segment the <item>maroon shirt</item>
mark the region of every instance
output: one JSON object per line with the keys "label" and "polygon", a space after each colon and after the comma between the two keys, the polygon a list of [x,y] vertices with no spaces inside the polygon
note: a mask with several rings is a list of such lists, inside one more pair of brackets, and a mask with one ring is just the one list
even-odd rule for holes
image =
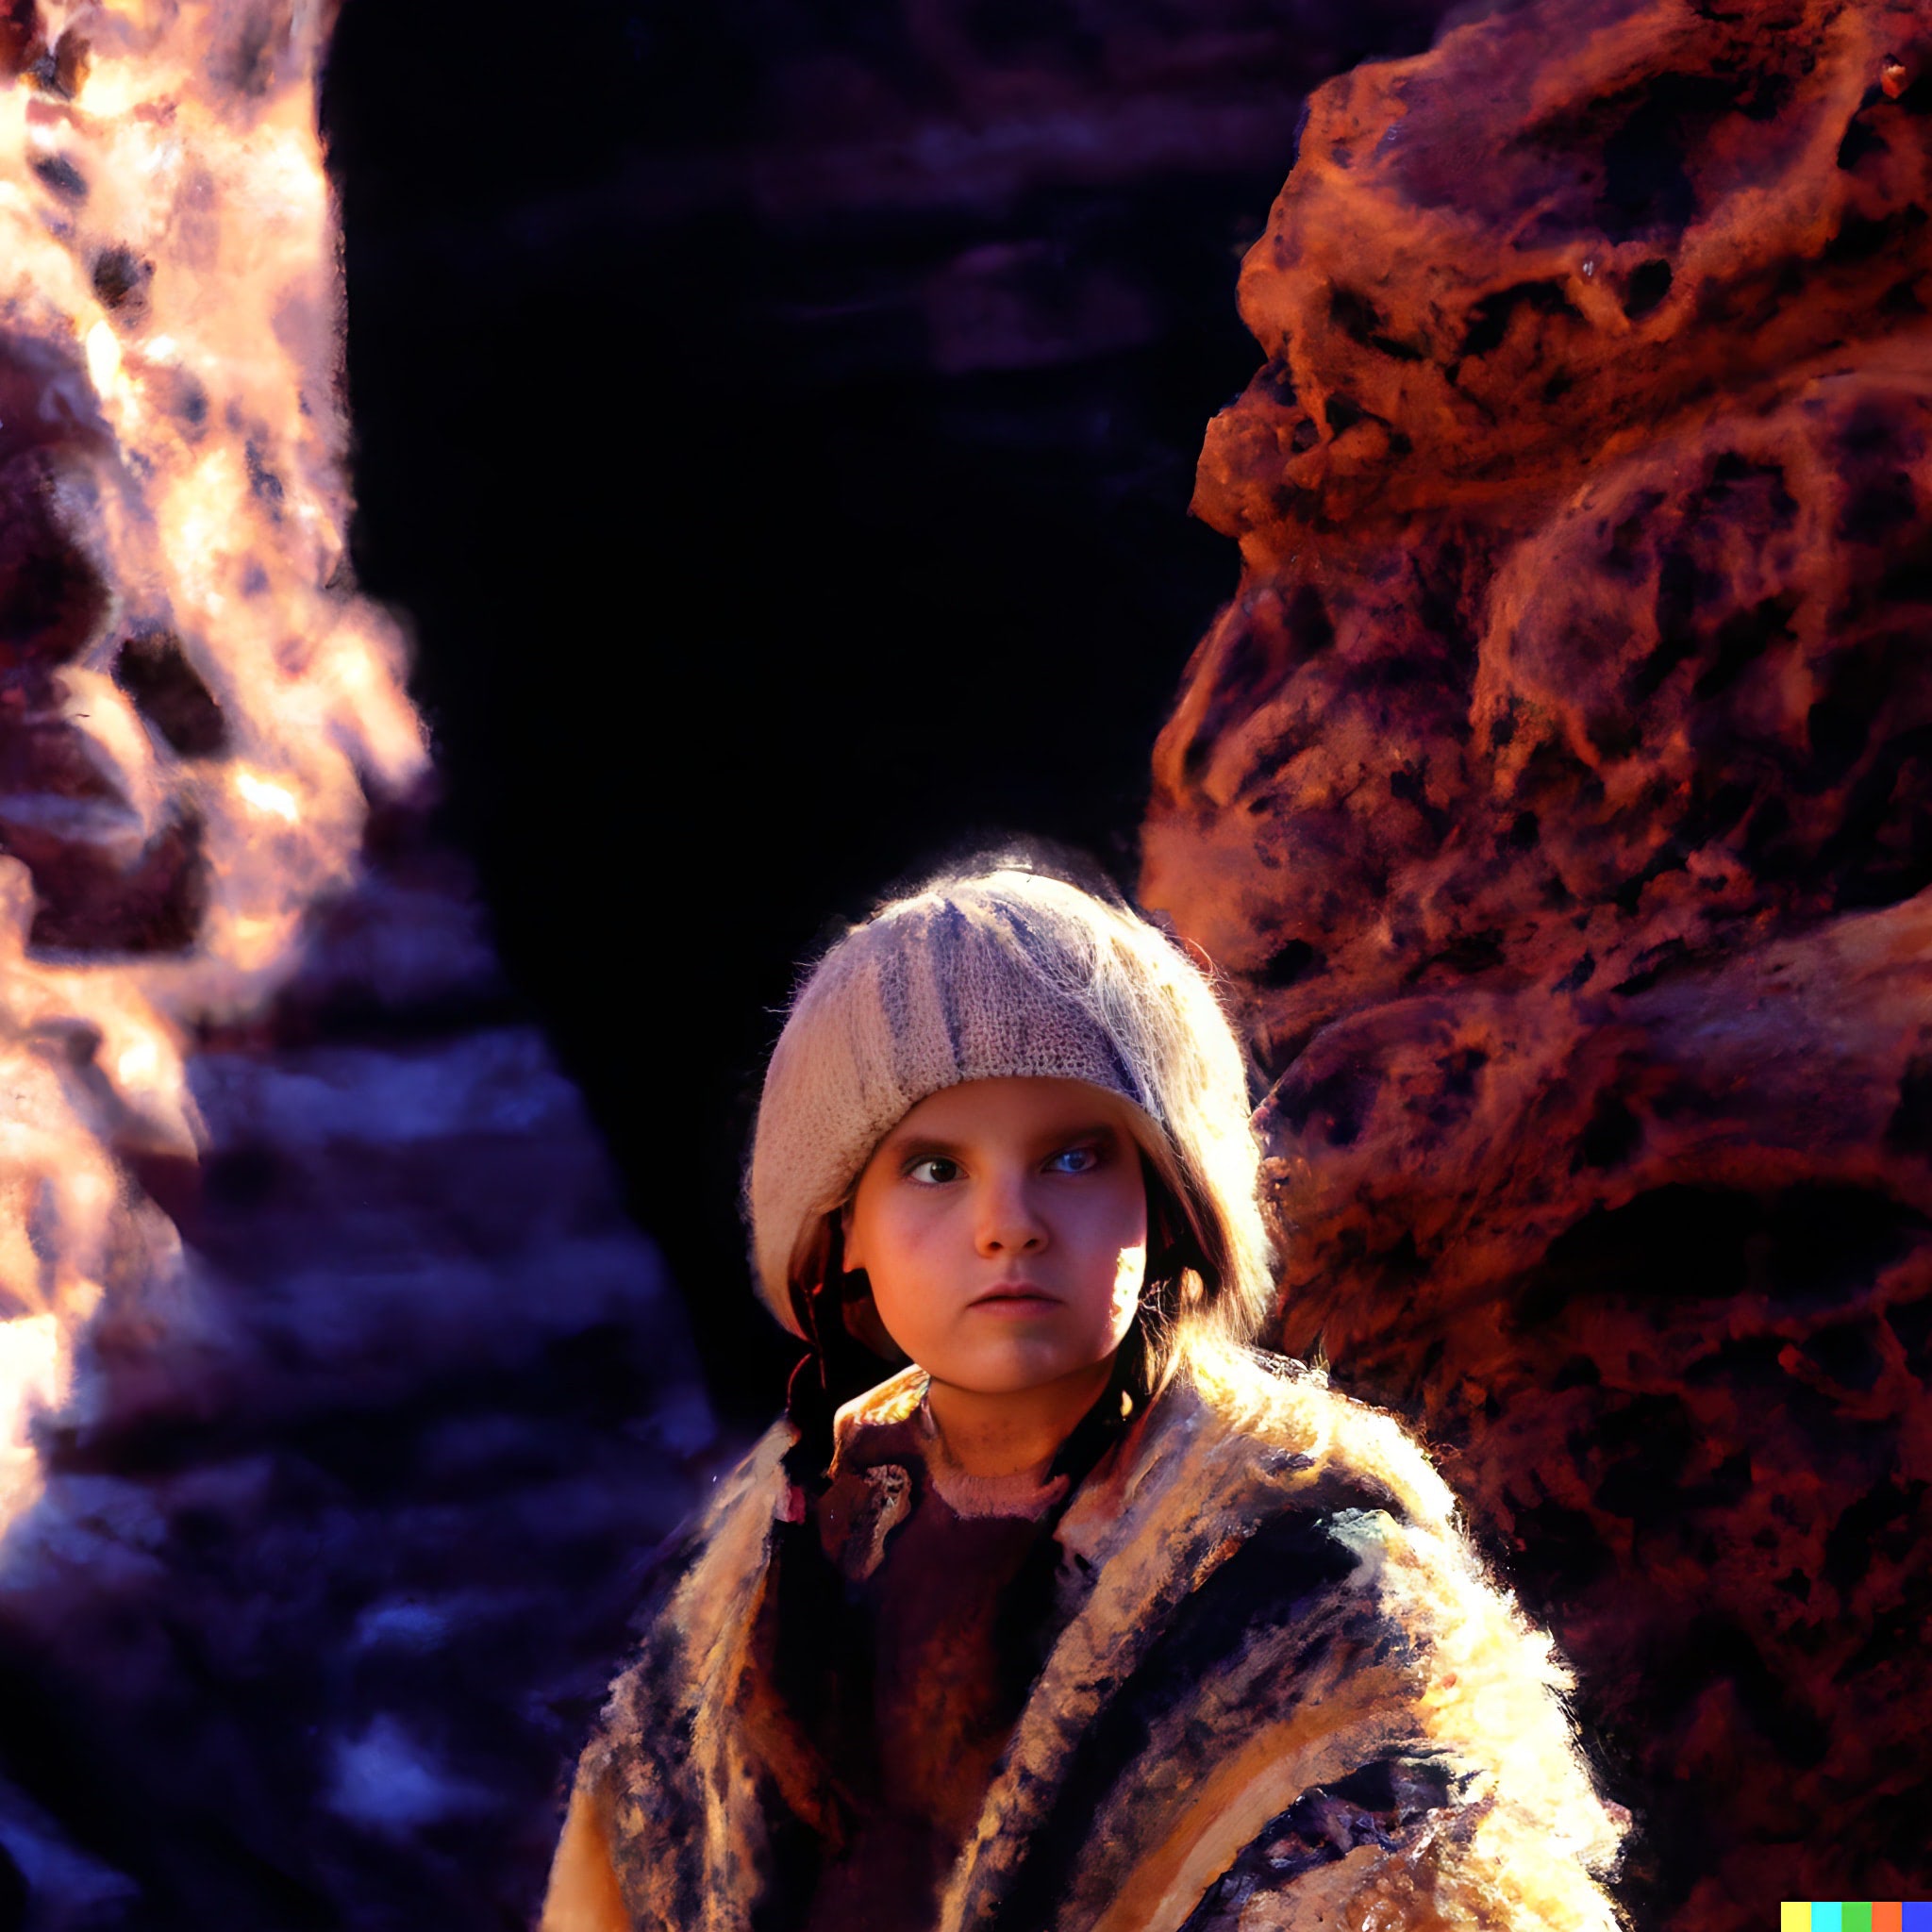
{"label": "maroon shirt", "polygon": [[851,1835],[822,1864],[802,1932],[931,1932],[944,1881],[978,1820],[997,1761],[1020,1715],[1043,1644],[1058,1627],[1049,1592],[1015,1600],[1015,1585],[1051,1528],[1051,1510],[1067,1488],[1067,1477],[970,1478],[949,1462],[923,1410],[908,1423],[864,1426],[847,1437],[815,1513],[820,1546],[844,1581],[850,1626],[844,1634],[841,1679],[813,1727],[816,1742],[852,1805]]}

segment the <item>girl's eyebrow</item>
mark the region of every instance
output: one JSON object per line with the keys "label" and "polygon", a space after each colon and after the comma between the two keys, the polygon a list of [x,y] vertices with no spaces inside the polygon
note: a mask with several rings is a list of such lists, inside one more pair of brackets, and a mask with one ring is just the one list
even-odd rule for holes
{"label": "girl's eyebrow", "polygon": [[[894,1159],[935,1158],[958,1158],[968,1144],[927,1132],[889,1133],[879,1149]],[[1124,1129],[1105,1116],[1093,1120],[1043,1132],[1035,1137],[1037,1151],[1051,1152],[1080,1141],[1101,1140],[1117,1146],[1124,1140]]]}
{"label": "girl's eyebrow", "polygon": [[961,1151],[960,1144],[928,1133],[889,1135],[880,1149],[895,1158],[941,1157],[955,1158]]}
{"label": "girl's eyebrow", "polygon": [[1118,1141],[1123,1138],[1122,1129],[1113,1122],[1103,1117],[1075,1126],[1041,1135],[1039,1141],[1041,1146],[1062,1146],[1075,1141],[1098,1139]]}

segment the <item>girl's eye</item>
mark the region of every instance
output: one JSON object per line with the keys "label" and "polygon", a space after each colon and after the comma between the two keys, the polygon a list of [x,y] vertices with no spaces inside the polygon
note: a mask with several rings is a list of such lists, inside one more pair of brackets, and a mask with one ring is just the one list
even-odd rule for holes
{"label": "girl's eye", "polygon": [[1050,1158],[1048,1166],[1051,1171],[1071,1174],[1083,1174],[1091,1171],[1100,1164],[1100,1156],[1097,1149],[1090,1145],[1080,1145],[1062,1150]]}
{"label": "girl's eye", "polygon": [[930,1185],[947,1184],[958,1177],[958,1168],[957,1162],[942,1157],[924,1157],[911,1163],[906,1171],[908,1177]]}

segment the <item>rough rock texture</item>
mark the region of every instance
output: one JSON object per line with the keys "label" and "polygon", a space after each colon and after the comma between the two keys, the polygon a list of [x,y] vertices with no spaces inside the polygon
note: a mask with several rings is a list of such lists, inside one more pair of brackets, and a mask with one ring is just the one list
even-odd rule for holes
{"label": "rough rock texture", "polygon": [[340,272],[312,90],[330,6],[222,0],[192,8],[99,8],[87,0],[9,0],[0,39],[0,1529],[31,1499],[38,1478],[25,1417],[40,1402],[59,1403],[74,1364],[70,1341],[103,1304],[131,1309],[174,1274],[176,1230],[119,1163],[193,1160],[199,1142],[182,1052],[199,1024],[260,1008],[277,987],[307,905],[352,882],[369,797],[404,795],[426,763],[423,728],[404,689],[404,640],[389,613],[357,593],[345,565],[347,436],[338,401]]}
{"label": "rough rock texture", "polygon": [[206,1039],[190,1074],[209,1141],[205,1160],[133,1164],[183,1233],[186,1267],[138,1302],[108,1303],[83,1341],[76,1400],[39,1432],[45,1491],[0,1551],[0,1927],[169,1928],[518,1926],[535,1911],[570,1768],[625,1635],[641,1563],[690,1504],[718,1446],[681,1311],[654,1253],[628,1224],[579,1099],[501,981],[464,874],[408,814],[378,824],[379,869],[315,919],[302,971],[268,1017]]}
{"label": "rough rock texture", "polygon": [[121,8],[7,0],[0,7],[0,1932],[522,1925],[534,1908],[558,1815],[554,1802],[622,1641],[639,1562],[691,1499],[712,1429],[685,1324],[655,1252],[630,1224],[580,1101],[502,983],[466,878],[423,835],[424,751],[397,627],[346,569],[346,426],[339,406],[339,254],[312,96],[331,0]]}
{"label": "rough rock texture", "polygon": [[1360,69],[1315,94],[1296,165],[1241,275],[1241,309],[1270,359],[1207,438],[1195,508],[1242,546],[1241,589],[1198,650],[1158,750],[1142,887],[1229,974],[1266,1079],[1272,1184],[1292,1232],[1280,1341],[1330,1358],[1340,1382],[1420,1417],[1510,1572],[1573,1655],[1613,1786],[1639,1813],[1631,1898],[1675,1927],[1742,1928],[1779,1897],[1925,1894],[1932,1772],[1923,1719],[1932,1690],[1932,19],[1922,7],[1824,0],[1727,9],[1678,0],[1563,0],[1472,20],[1420,59]]}

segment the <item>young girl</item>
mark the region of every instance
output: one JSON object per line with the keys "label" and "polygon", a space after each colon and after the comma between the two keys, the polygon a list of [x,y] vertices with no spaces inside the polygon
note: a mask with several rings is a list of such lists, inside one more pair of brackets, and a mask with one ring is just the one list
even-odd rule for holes
{"label": "young girl", "polygon": [[746,1191],[757,1279],[771,1310],[810,1346],[779,1422],[661,1566],[638,1661],[618,1682],[580,1770],[553,1870],[541,1932],[1285,1932],[1285,1928],[1614,1927],[1598,1886],[1619,1834],[1575,1754],[1550,1646],[1486,1580],[1424,1455],[1390,1418],[1330,1391],[1316,1373],[1247,1348],[1273,1293],[1242,1060],[1208,982],[1186,954],[1124,905],[1021,863],[953,875],[885,907],[824,957],[794,1001],[764,1083]]}

